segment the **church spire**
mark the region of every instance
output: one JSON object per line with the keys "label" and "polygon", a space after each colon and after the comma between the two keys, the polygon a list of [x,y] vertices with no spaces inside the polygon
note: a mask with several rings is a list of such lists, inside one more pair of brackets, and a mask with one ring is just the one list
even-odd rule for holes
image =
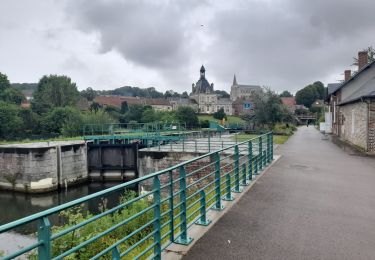
{"label": "church spire", "polygon": [[237,85],[236,75],[234,73],[233,84],[233,85]]}
{"label": "church spire", "polygon": [[205,69],[203,65],[202,65],[200,70],[200,74],[201,78],[205,78]]}

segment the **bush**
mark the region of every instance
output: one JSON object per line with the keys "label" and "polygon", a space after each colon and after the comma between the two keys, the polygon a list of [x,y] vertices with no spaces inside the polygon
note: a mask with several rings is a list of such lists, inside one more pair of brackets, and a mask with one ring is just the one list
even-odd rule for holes
{"label": "bush", "polygon": [[5,103],[1,101],[0,102],[0,139],[13,139],[18,138],[23,135],[23,123],[22,118],[18,115],[20,114],[20,110],[18,106],[10,104]]}
{"label": "bush", "polygon": [[272,130],[275,135],[292,135],[294,131],[298,130],[297,129],[296,126],[292,125],[293,124],[283,123],[277,123],[273,128],[273,130]]}
{"label": "bush", "polygon": [[68,132],[74,130],[75,126],[76,127],[80,128],[80,125],[82,125],[82,121],[81,114],[79,110],[73,107],[58,107],[53,109],[43,116],[41,123],[42,128],[44,133],[53,133],[62,134],[62,132],[70,136],[75,134],[68,134]]}
{"label": "bush", "polygon": [[226,119],[226,115],[223,108],[220,108],[218,111],[213,114],[213,118],[220,120],[224,119],[225,117]]}
{"label": "bush", "polygon": [[209,120],[200,120],[199,122],[200,128],[209,128]]}
{"label": "bush", "polygon": [[[52,244],[52,256],[55,257],[86,241],[96,235],[131,217],[150,206],[150,202],[145,199],[141,199],[122,209],[113,213],[100,218],[57,239]],[[124,225],[119,226],[118,228],[106,235],[105,235],[84,247],[71,254],[63,259],[89,259],[103,250],[115,243],[119,240],[153,219],[153,212],[152,209]],[[64,219],[65,224],[61,226],[53,226],[51,231],[55,234],[67,229],[84,221],[94,216],[89,212],[83,210],[83,205],[63,211],[58,215]],[[119,244],[118,249],[122,252],[151,232],[152,225],[133,236],[125,243]],[[136,193],[132,191],[128,191],[120,200],[121,205],[122,204],[136,197]],[[99,206],[99,211],[104,212],[108,210],[106,199],[103,199]],[[100,259],[111,259],[111,252],[107,254]],[[36,251],[28,257],[32,259],[37,259]],[[127,257],[131,257],[131,252]]]}

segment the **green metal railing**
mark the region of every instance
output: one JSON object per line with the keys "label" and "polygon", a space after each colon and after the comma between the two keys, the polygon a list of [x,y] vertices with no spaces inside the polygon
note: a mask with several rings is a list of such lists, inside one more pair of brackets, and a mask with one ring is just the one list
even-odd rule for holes
{"label": "green metal railing", "polygon": [[[66,257],[81,259],[85,258],[96,259],[102,258],[107,259],[144,259],[148,258],[161,259],[162,250],[172,243],[187,245],[193,240],[189,237],[189,228],[193,225],[209,225],[210,221],[207,217],[208,210],[223,210],[222,200],[234,200],[233,193],[242,192],[241,186],[246,186],[268,164],[273,160],[273,138],[271,132],[258,137],[214,151],[154,173],[46,210],[4,225],[0,226],[0,234],[14,230],[24,225],[36,223],[38,227],[35,241],[31,244],[12,252],[6,252],[2,259],[10,259],[18,257],[29,257],[33,259],[62,259]],[[86,202],[100,198],[104,198],[113,192],[125,190],[135,185],[140,186],[140,193],[122,200],[111,208],[105,208],[98,214],[85,213],[83,217],[78,217],[72,213],[78,208],[83,209]],[[52,216],[60,214],[60,218],[67,217],[66,212],[71,212],[74,216],[68,224],[58,226],[51,224]],[[104,220],[109,220],[110,226],[106,225]],[[89,235],[85,236],[88,231]]]}
{"label": "green metal railing", "polygon": [[84,136],[95,135],[112,135],[135,134],[139,133],[148,134],[159,134],[163,132],[167,132],[184,131],[186,130],[186,124],[174,123],[170,123],[155,122],[151,123],[120,123],[98,124],[86,124],[82,126],[82,131]]}

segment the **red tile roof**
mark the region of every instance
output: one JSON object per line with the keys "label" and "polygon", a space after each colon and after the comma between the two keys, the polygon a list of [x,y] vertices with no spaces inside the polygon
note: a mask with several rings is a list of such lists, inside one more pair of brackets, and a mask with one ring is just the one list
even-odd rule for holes
{"label": "red tile roof", "polygon": [[281,100],[284,105],[289,106],[295,106],[296,104],[295,97],[282,97]]}
{"label": "red tile roof", "polygon": [[100,104],[101,105],[109,105],[117,107],[121,107],[121,104],[126,101],[129,104],[127,105],[140,104],[144,104],[144,100],[141,99],[136,97],[115,96],[98,96],[93,100],[96,102]]}

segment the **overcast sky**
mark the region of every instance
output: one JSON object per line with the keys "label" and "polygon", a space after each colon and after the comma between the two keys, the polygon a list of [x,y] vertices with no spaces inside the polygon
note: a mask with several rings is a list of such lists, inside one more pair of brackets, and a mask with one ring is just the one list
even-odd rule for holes
{"label": "overcast sky", "polygon": [[178,91],[191,91],[191,83],[198,81],[200,65],[205,64],[207,79],[215,84],[215,89],[229,90],[235,73],[240,84],[256,84],[269,86],[279,92],[285,89],[293,92],[314,81],[321,80],[325,84],[342,79],[344,69],[355,68],[350,66],[358,51],[371,45],[375,47],[375,0],[260,0],[253,1],[183,0],[178,1],[108,0],[0,0],[0,72],[7,74],[11,82],[37,82],[44,74],[62,74],[70,76],[80,90],[89,87],[96,89],[111,89],[127,85],[143,87],[154,87],[160,91],[172,89]]}

